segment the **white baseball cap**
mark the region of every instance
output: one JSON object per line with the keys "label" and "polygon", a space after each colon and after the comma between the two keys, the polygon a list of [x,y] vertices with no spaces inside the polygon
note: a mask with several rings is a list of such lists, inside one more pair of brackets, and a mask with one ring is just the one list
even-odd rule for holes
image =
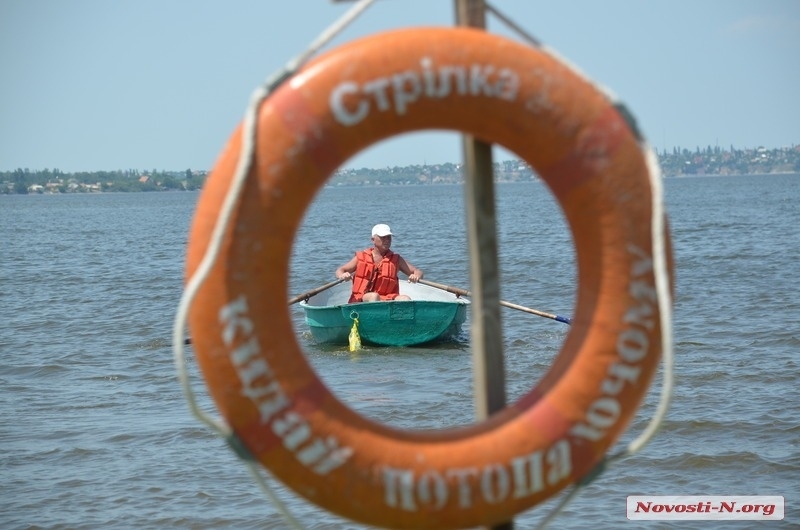
{"label": "white baseball cap", "polygon": [[390,228],[387,224],[376,224],[372,229],[372,236],[377,236],[381,237],[393,235]]}

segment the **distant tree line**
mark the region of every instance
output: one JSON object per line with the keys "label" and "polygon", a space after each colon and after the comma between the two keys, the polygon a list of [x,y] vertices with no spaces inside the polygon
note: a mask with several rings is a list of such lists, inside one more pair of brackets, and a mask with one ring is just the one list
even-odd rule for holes
{"label": "distant tree line", "polygon": [[134,192],[202,189],[207,175],[207,171],[193,171],[189,169],[182,171],[163,171],[159,170],[145,171],[134,169],[110,171],[83,172],[67,173],[57,169],[34,170],[20,168],[9,172],[0,172],[0,193],[15,193],[19,194],[34,193],[80,193],[103,192]]}
{"label": "distant tree line", "polygon": [[[33,170],[19,168],[13,171],[0,172],[0,194],[53,193],[134,192],[180,190],[196,190],[202,188],[208,173],[204,170],[164,171],[160,170],[144,171],[136,169],[108,171],[65,173],[58,169]],[[763,147],[752,149],[735,149],[732,145],[729,150],[708,146],[704,150],[698,147],[693,151],[678,147],[657,154],[664,176],[671,177],[690,175],[751,175],[775,173],[800,173],[800,145],[785,148],[767,149]],[[459,183],[463,181],[461,164],[445,163],[375,168],[341,169],[332,176],[328,184],[336,186],[373,185],[408,185],[450,183]],[[508,160],[494,163],[494,174],[496,182],[520,182],[536,180],[537,176],[528,164],[520,160]]]}
{"label": "distant tree line", "polygon": [[665,176],[698,175],[752,175],[774,173],[800,172],[800,145],[790,147],[769,149],[762,147],[751,149],[735,149],[732,145],[728,151],[716,146],[707,146],[704,150],[698,147],[693,151],[686,149],[673,148],[672,152],[665,151],[659,154],[659,162]]}

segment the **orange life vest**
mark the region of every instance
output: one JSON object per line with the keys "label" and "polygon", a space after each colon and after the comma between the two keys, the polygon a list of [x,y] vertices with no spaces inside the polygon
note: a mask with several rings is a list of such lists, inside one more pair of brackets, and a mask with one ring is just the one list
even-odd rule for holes
{"label": "orange life vest", "polygon": [[375,264],[373,257],[372,248],[356,252],[357,264],[353,283],[352,294],[348,303],[361,302],[365,293],[370,292],[375,292],[379,294],[381,300],[392,300],[399,295],[398,268],[399,255],[389,251],[384,255],[380,263]]}

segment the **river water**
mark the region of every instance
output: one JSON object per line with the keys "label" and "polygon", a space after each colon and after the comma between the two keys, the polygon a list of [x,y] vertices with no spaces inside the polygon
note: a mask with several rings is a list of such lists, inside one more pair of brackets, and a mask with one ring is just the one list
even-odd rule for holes
{"label": "river water", "polygon": [[[0,528],[126,529],[137,528],[286,528],[285,523],[226,445],[190,415],[176,378],[170,342],[172,323],[181,293],[186,240],[198,193],[169,192],[85,195],[0,196],[0,450]],[[642,452],[618,464],[586,488],[556,519],[552,528],[723,528],[732,523],[651,523],[626,520],[627,495],[780,495],[786,498],[786,519],[769,527],[796,527],[800,522],[800,360],[800,175],[666,179],[665,190],[676,262],[675,330],[676,386],[668,418],[654,440]],[[392,247],[436,282],[469,288],[462,187],[444,186],[325,188],[316,199],[296,240],[288,292],[298,293],[333,280],[333,270],[369,243],[369,229],[377,222],[389,223],[396,234]],[[364,415],[401,428],[436,428],[473,422],[472,376],[468,326],[458,341],[426,348],[368,348],[354,355],[342,348],[316,346],[304,326],[300,307],[291,307],[297,337],[318,373],[340,398]],[[574,256],[569,233],[557,207],[542,183],[501,184],[496,187],[503,300],[568,317],[574,305]],[[569,327],[551,320],[505,308],[502,312],[508,399],[512,401],[527,392],[557,353]],[[328,514],[281,489],[279,493],[304,526],[317,529],[364,528]],[[654,409],[661,380],[657,379],[623,443],[640,433]],[[516,517],[516,528],[532,528],[554,505],[552,500]],[[214,410],[190,356],[190,372],[203,409]]]}

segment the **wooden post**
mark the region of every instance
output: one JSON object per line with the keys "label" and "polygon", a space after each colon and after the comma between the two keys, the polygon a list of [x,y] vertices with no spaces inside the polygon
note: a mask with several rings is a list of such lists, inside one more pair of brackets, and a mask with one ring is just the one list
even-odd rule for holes
{"label": "wooden post", "polygon": [[[493,165],[491,145],[464,134],[463,140],[465,191],[465,203],[467,211],[467,233],[469,237],[469,249],[472,299],[471,310],[471,335],[476,419],[480,421],[505,407],[506,403],[502,327],[501,322],[498,253],[496,226]],[[485,29],[485,0],[456,0],[456,20],[458,25]],[[492,526],[492,530],[512,530],[513,521]]]}
{"label": "wooden post", "polygon": [[[498,250],[496,233],[495,204],[491,145],[464,134],[463,141],[464,156],[465,198],[469,239],[472,301],[472,343],[475,374],[476,408],[478,419],[483,419],[505,407],[505,386],[500,309],[499,270],[497,258]],[[485,28],[484,0],[456,0],[458,24]]]}

